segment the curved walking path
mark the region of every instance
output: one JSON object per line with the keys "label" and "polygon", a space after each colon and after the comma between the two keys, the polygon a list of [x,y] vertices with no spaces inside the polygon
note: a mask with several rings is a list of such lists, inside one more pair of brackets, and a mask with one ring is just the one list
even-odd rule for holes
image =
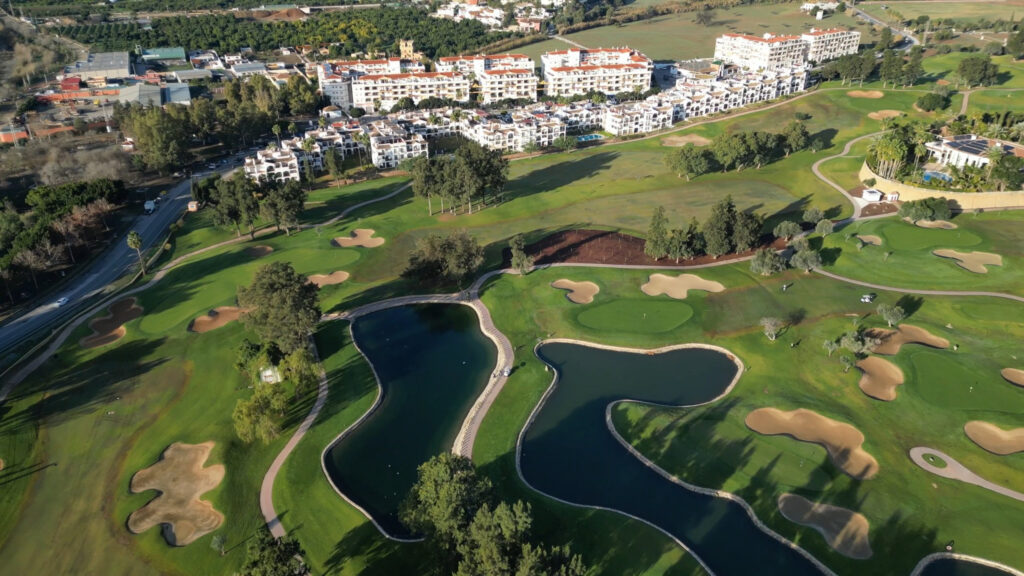
{"label": "curved walking path", "polygon": [[998,292],[982,291],[931,290],[903,288],[879,284],[853,279],[820,269],[815,269],[816,273],[839,281],[878,290],[917,295],[951,296],[958,297],[989,297],[1006,299],[1024,303],[1024,296]]}
{"label": "curved walking path", "polygon": [[862,218],[861,213],[863,209],[868,203],[861,198],[852,196],[848,191],[821,173],[820,169],[820,165],[831,160],[846,156],[855,144],[863,140],[877,136],[885,131],[879,131],[861,136],[848,141],[840,153],[817,160],[811,167],[812,172],[817,178],[842,194],[853,206],[854,211],[850,220],[856,220]]}
{"label": "curved walking path", "polygon": [[[941,477],[975,485],[1019,501],[1024,502],[1024,494],[994,483],[978,475],[948,455],[936,449],[925,447],[915,447],[910,449],[909,456],[914,463],[925,470]],[[933,454],[946,462],[946,467],[941,468],[930,463],[924,459],[924,454]]]}

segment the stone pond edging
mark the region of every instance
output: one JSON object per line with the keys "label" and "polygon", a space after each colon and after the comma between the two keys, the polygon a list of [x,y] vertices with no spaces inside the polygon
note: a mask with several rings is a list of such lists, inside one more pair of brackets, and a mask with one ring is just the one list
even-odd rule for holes
{"label": "stone pond edging", "polygon": [[910,576],[921,576],[928,565],[939,560],[947,559],[978,564],[987,567],[1003,571],[1013,576],[1024,576],[1024,572],[1004,564],[982,558],[964,554],[949,552],[940,552],[930,554],[921,559],[910,574]]}

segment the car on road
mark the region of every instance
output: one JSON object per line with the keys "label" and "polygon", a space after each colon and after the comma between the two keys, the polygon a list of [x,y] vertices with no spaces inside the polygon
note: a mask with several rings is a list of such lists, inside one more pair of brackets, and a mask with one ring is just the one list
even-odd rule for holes
{"label": "car on road", "polygon": [[62,297],[57,300],[54,303],[56,307],[61,307],[65,305],[69,302],[69,298],[65,297]]}
{"label": "car on road", "polygon": [[875,293],[869,293],[861,296],[860,301],[863,303],[870,303],[874,301],[877,296]]}

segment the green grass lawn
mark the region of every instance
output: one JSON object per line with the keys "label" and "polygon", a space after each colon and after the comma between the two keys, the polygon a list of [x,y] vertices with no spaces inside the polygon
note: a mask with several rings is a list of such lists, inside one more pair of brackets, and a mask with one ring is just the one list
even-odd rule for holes
{"label": "green grass lawn", "polygon": [[996,0],[991,2],[954,2],[950,1],[938,2],[874,2],[857,4],[860,9],[880,19],[886,19],[890,10],[882,9],[883,5],[900,13],[905,20],[912,20],[922,15],[926,15],[933,19],[975,21],[983,19],[992,20],[999,18],[1006,20],[1016,11],[1024,11],[1024,3],[1019,0]]}
{"label": "green grass lawn", "polygon": [[[714,11],[715,22],[707,27],[695,24],[693,12],[667,15],[621,25],[603,26],[571,34],[567,38],[591,48],[603,47],[628,46],[637,49],[653,59],[674,60],[714,56],[715,37],[731,32],[760,35],[767,32],[775,34],[798,34],[814,27],[827,27],[838,26],[861,29],[864,33],[863,42],[870,40],[869,28],[861,22],[845,15],[835,15],[821,22],[800,11],[800,3],[750,5]],[[626,9],[645,4],[626,4]]]}
{"label": "green grass lawn", "polygon": [[[963,214],[953,219],[959,228],[952,230],[925,229],[914,226],[895,217],[856,223],[826,238],[824,246],[834,263],[827,268],[837,274],[885,285],[924,289],[979,290],[1024,294],[1024,248],[1019,237],[1024,221],[1024,212],[992,212],[983,214]],[[953,249],[963,252],[981,251],[999,253],[1003,258],[1003,266],[991,266],[986,274],[972,273],[957,266],[954,261],[933,256],[932,251],[937,249]],[[859,251],[852,240],[845,239],[848,234],[878,235],[883,241],[882,246],[865,246]]]}
{"label": "green grass lawn", "polygon": [[1005,110],[1021,108],[1020,100],[1024,94],[1018,91],[998,90],[979,90],[972,93],[969,98],[968,105],[968,114],[979,112],[983,112],[1000,113]]}

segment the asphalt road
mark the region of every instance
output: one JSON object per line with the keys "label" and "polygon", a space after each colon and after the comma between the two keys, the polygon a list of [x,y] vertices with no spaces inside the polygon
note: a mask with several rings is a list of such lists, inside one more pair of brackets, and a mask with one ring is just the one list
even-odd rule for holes
{"label": "asphalt road", "polygon": [[[126,233],[83,270],[78,270],[62,291],[53,294],[49,302],[27,312],[20,317],[0,327],[0,358],[13,348],[37,333],[45,334],[87,307],[109,285],[124,275],[137,270],[138,260],[135,251],[127,246]],[[165,238],[169,225],[175,221],[184,213],[191,198],[189,180],[185,179],[169,189],[155,212],[150,215],[143,214],[141,208],[128,208],[139,209],[139,214],[130,228],[142,236],[144,249],[150,248]],[[235,160],[221,168],[216,172],[227,172],[236,168],[240,162]],[[205,170],[193,176],[198,180],[210,174],[215,170]],[[69,301],[63,306],[57,306],[56,301],[63,297]]]}

